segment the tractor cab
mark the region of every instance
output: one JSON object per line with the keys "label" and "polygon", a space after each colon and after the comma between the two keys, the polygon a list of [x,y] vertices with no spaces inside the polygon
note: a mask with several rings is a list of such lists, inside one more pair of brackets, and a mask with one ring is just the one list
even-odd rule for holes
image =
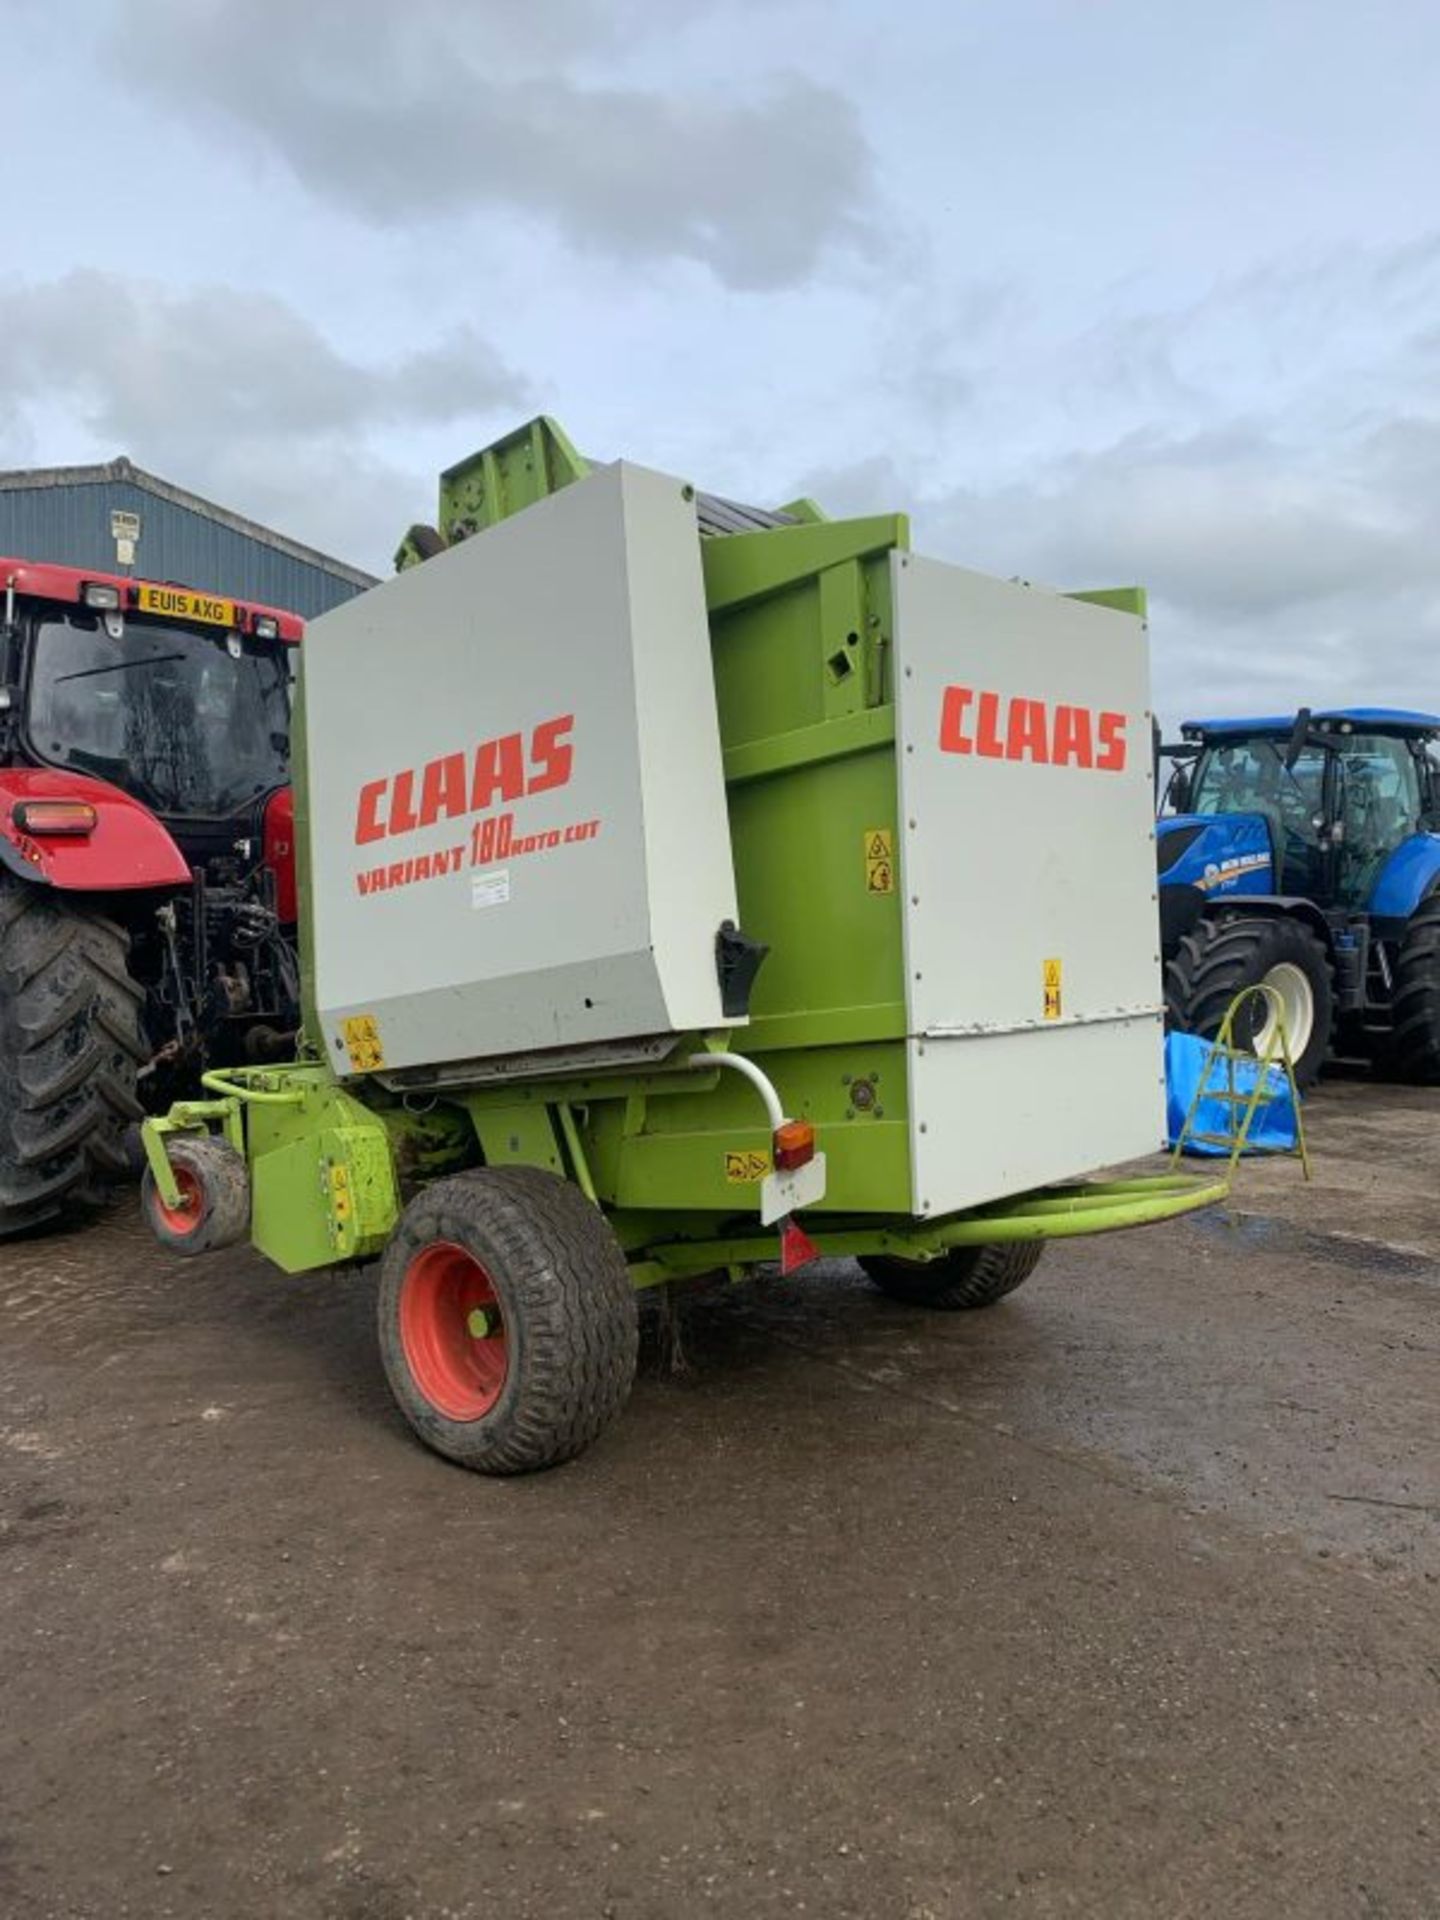
{"label": "tractor cab", "polygon": [[[189,883],[196,874],[229,885],[258,868],[268,870],[281,920],[295,920],[289,773],[292,660],[304,627],[295,615],[185,588],[29,562],[0,560],[0,802],[0,870],[56,887],[111,893]],[[77,804],[70,814],[44,810],[69,800]]]}
{"label": "tractor cab", "polygon": [[1161,876],[1166,885],[1195,885],[1208,895],[1277,893],[1304,897],[1323,907],[1365,911],[1390,859],[1413,837],[1440,825],[1440,769],[1432,755],[1432,744],[1440,735],[1440,716],[1381,709],[1353,709],[1280,718],[1186,722],[1168,797],[1174,812],[1158,822]]}
{"label": "tractor cab", "polygon": [[[1403,952],[1414,918],[1440,882],[1440,716],[1403,710],[1355,708],[1290,716],[1186,722],[1179,746],[1163,749],[1176,762],[1157,827],[1162,936],[1172,1017],[1199,1032],[1218,1027],[1217,989],[1198,1010],[1187,974],[1199,948],[1219,941],[1221,929],[1245,922],[1245,940],[1230,940],[1265,952],[1305,940],[1272,984],[1287,988],[1291,1024],[1312,1042],[1312,1070],[1337,1027],[1393,1037],[1397,982],[1410,963]],[[1420,1049],[1440,1075],[1440,1031]],[[1232,967],[1220,985],[1252,983]]]}
{"label": "tractor cab", "polygon": [[100,779],[136,798],[163,821],[183,852],[200,856],[213,852],[211,823],[228,823],[235,838],[249,830],[251,812],[289,782],[289,648],[276,634],[79,604],[37,604],[25,631],[17,753],[34,764]]}

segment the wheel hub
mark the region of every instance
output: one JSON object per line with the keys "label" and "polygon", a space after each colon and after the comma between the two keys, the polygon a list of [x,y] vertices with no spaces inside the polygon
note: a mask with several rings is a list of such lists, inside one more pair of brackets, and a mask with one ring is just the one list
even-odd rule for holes
{"label": "wheel hub", "polygon": [[1251,1048],[1260,1057],[1273,1046],[1278,1050],[1277,1019],[1283,1018],[1285,1035],[1292,1062],[1298,1061],[1306,1052],[1314,1032],[1315,1016],[1314,988],[1304,969],[1294,962],[1282,961],[1271,967],[1263,977],[1261,984],[1267,991],[1254,997],[1256,1002],[1251,1018]]}
{"label": "wheel hub", "polygon": [[499,1298],[489,1273],[475,1256],[452,1242],[436,1241],[420,1249],[411,1259],[402,1284],[399,1315],[401,1343],[408,1368],[420,1393],[442,1417],[462,1423],[481,1419],[498,1403],[508,1375],[508,1340]]}
{"label": "wheel hub", "polygon": [[156,1208],[165,1225],[175,1234],[187,1234],[193,1232],[200,1223],[202,1194],[200,1181],[190,1167],[172,1163],[172,1173],[178,1189],[179,1201],[176,1207],[167,1206],[156,1191],[155,1198]]}

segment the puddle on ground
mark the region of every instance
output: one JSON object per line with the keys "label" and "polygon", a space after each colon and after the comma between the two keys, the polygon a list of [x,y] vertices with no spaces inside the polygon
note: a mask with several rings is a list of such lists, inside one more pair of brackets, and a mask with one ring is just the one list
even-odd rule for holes
{"label": "puddle on ground", "polygon": [[1193,1229],[1207,1237],[1249,1250],[1265,1249],[1351,1268],[1358,1262],[1375,1272],[1440,1284],[1440,1256],[1433,1258],[1362,1236],[1299,1227],[1266,1215],[1239,1213],[1220,1208],[1207,1208],[1192,1216]]}

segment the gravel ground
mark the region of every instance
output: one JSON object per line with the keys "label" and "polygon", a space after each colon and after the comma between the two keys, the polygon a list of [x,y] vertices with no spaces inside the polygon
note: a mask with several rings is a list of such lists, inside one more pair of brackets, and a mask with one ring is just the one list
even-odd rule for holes
{"label": "gravel ground", "polygon": [[931,1920],[982,1914],[1403,1919],[1440,1912],[1440,1097],[1340,1081],[1312,1103],[1318,1179],[1307,1190],[1292,1162],[1249,1169],[1227,1214],[1051,1251],[1022,1291],[989,1313],[934,1317],[885,1303],[850,1266],[691,1296],[684,1309],[685,1372],[651,1355],[625,1422],[581,1463],[522,1483],[477,1480],[422,1452],[392,1411],[374,1353],[369,1278],[284,1279],[246,1251],[172,1264],[145,1237],[128,1196],[91,1232],[0,1247],[0,1912],[29,1920],[258,1916],[356,1920],[809,1915]]}

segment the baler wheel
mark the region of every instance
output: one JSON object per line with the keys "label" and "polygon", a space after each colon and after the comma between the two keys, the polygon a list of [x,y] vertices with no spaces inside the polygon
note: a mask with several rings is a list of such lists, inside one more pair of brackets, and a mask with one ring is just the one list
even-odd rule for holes
{"label": "baler wheel", "polygon": [[1384,1065],[1398,1077],[1415,1084],[1440,1083],[1440,889],[1422,899],[1409,918],[1396,962],[1390,1028],[1383,1054]]}
{"label": "baler wheel", "polygon": [[243,1159],[226,1141],[210,1135],[175,1135],[167,1140],[167,1153],[183,1203],[178,1209],[166,1206],[147,1167],[141,1182],[141,1208],[154,1235],[169,1249],[185,1256],[218,1250],[246,1239],[250,1218],[249,1176]]}
{"label": "baler wheel", "polygon": [[887,1257],[862,1258],[860,1264],[870,1280],[888,1296],[904,1304],[942,1310],[962,1310],[988,1307],[1016,1289],[1033,1273],[1045,1248],[1042,1241],[1029,1241],[954,1248],[944,1256],[926,1263]]}
{"label": "baler wheel", "polygon": [[623,1253],[602,1213],[572,1184],[540,1168],[485,1168],[434,1182],[409,1203],[382,1260],[377,1308],[382,1361],[394,1396],[416,1434],[434,1450],[470,1469],[493,1474],[522,1473],[555,1465],[580,1453],[619,1415],[629,1395],[637,1363],[638,1323],[635,1294]]}

